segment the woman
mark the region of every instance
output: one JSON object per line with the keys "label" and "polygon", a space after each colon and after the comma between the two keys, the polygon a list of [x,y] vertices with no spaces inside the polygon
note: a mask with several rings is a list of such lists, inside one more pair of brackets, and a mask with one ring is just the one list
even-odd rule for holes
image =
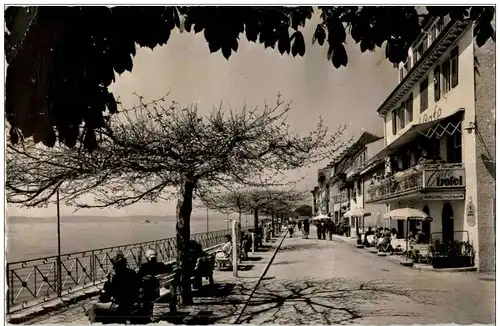
{"label": "woman", "polygon": [[289,237],[291,238],[293,237],[294,229],[294,224],[291,222],[289,222],[288,225]]}
{"label": "woman", "polygon": [[225,242],[221,248],[216,252],[215,257],[216,262],[219,269],[222,265],[227,265],[232,266],[232,239],[231,235],[226,235],[225,238]]}
{"label": "woman", "polygon": [[303,234],[305,239],[308,239],[309,233],[309,220],[307,219],[303,221]]}

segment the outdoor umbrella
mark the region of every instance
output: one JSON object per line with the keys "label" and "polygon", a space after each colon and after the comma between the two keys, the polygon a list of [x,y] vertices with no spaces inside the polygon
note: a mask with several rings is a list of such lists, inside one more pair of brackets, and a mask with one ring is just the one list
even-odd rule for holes
{"label": "outdoor umbrella", "polygon": [[314,221],[322,220],[326,219],[330,219],[330,217],[326,215],[321,215],[323,214],[316,216],[311,219]]}
{"label": "outdoor umbrella", "polygon": [[396,209],[388,212],[384,214],[384,218],[400,220],[407,220],[406,235],[406,255],[408,259],[408,224],[410,220],[431,221],[433,219],[424,212],[420,210],[411,208],[399,208],[401,209]]}
{"label": "outdoor umbrella", "polygon": [[[368,212],[365,213],[364,209],[360,208],[352,208],[344,214],[344,217],[351,218],[351,217],[355,217],[356,219],[361,218],[363,218],[363,231],[364,229],[364,217],[366,216],[370,216],[371,214],[372,213]],[[358,223],[360,222],[357,222],[356,228],[356,232],[359,233],[358,227]]]}

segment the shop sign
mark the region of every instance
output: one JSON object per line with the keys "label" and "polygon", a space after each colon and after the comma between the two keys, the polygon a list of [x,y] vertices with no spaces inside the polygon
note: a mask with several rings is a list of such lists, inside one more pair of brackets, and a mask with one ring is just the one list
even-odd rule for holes
{"label": "shop sign", "polygon": [[424,188],[441,188],[465,187],[465,168],[458,168],[456,169],[426,169],[424,172]]}
{"label": "shop sign", "polygon": [[426,112],[422,113],[419,117],[419,123],[424,123],[439,119],[441,117],[442,113],[442,109],[440,108],[436,108],[431,112]]}
{"label": "shop sign", "polygon": [[423,199],[428,201],[431,200],[441,200],[445,201],[450,200],[463,200],[465,199],[465,195],[464,194],[456,193],[452,193],[450,194],[424,194]]}
{"label": "shop sign", "polygon": [[471,227],[473,227],[475,225],[476,221],[475,208],[473,203],[471,202],[469,202],[466,206],[467,224]]}

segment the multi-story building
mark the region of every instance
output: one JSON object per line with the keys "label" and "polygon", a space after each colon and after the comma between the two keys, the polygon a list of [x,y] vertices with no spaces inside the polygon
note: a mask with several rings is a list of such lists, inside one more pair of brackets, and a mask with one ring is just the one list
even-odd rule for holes
{"label": "multi-story building", "polygon": [[[445,17],[429,19],[424,25],[424,31],[411,46],[406,63],[400,65],[400,82],[377,111],[384,121],[385,148],[376,155],[385,161],[383,174],[372,177],[366,193],[365,203],[387,204],[391,210],[403,207],[413,207],[424,211],[434,219],[430,222],[412,223],[409,228],[419,228],[433,239],[443,242],[457,241],[470,241],[475,251],[475,262],[481,271],[493,271],[495,264],[495,207],[494,172],[495,48],[492,40],[479,48],[474,41],[472,21],[455,21]],[[405,227],[401,222],[400,229]]]}
{"label": "multi-story building", "polygon": [[[362,132],[353,144],[347,148],[329,164],[330,175],[329,182],[330,205],[329,212],[334,222],[341,223],[345,213],[349,210],[355,208],[364,208],[363,191],[364,193],[363,182],[360,176],[360,172],[366,163],[368,154],[367,145],[372,143],[382,138],[374,135],[368,132]],[[349,221],[351,237],[356,235],[356,228],[362,227],[361,220],[353,217]]]}

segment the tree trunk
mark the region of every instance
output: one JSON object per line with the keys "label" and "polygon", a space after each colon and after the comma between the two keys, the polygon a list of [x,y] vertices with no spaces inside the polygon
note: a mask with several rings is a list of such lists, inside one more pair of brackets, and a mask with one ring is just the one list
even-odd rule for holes
{"label": "tree trunk", "polygon": [[179,189],[179,196],[177,204],[176,213],[177,220],[176,227],[177,260],[177,264],[182,270],[180,286],[180,295],[183,306],[192,304],[192,297],[190,281],[191,273],[193,266],[190,266],[189,256],[186,253],[186,249],[190,239],[190,219],[193,203],[193,194],[195,186],[193,182],[186,181]]}
{"label": "tree trunk", "polygon": [[258,227],[258,215],[259,211],[258,209],[254,209],[254,230],[256,231]]}
{"label": "tree trunk", "polygon": [[275,214],[272,214],[271,217],[271,233],[274,238],[275,235]]}
{"label": "tree trunk", "polygon": [[243,212],[239,211],[239,217],[238,221],[241,229],[242,222],[241,220],[242,218],[242,213]]}

